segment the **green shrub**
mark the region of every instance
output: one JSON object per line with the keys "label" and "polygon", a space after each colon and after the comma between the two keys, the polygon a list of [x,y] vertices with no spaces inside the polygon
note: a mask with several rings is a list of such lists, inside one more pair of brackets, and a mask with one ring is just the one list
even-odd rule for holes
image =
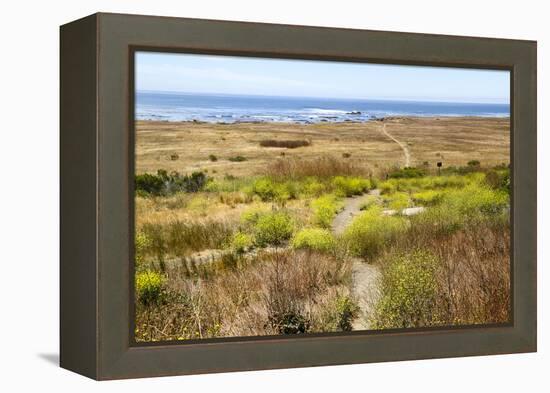
{"label": "green shrub", "polygon": [[304,228],[294,235],[291,243],[293,248],[298,249],[306,249],[324,252],[328,252],[334,249],[336,242],[330,231],[319,228]]}
{"label": "green shrub", "polygon": [[136,273],[135,284],[136,296],[139,302],[145,305],[158,304],[161,299],[163,291],[164,278],[161,274],[151,271],[144,271]]}
{"label": "green shrub", "polygon": [[230,246],[232,250],[238,254],[241,254],[253,246],[254,240],[253,236],[250,235],[243,232],[238,232],[233,235]]}
{"label": "green shrub", "polygon": [[375,189],[378,188],[379,184],[379,179],[376,178],[372,176],[370,176],[369,179],[370,183],[370,187],[371,189]]}
{"label": "green shrub", "polygon": [[466,166],[460,166],[456,167],[456,166],[447,167],[442,169],[441,173],[445,175],[453,174],[464,175],[471,173],[475,173],[481,171],[481,167],[479,161],[475,160],[472,160],[468,162]]}
{"label": "green shrub", "polygon": [[484,176],[481,174],[477,173],[473,173],[466,176],[455,175],[441,176],[428,176],[417,178],[410,178],[390,179],[380,184],[380,189],[382,194],[388,195],[398,191],[411,193],[415,193],[426,190],[432,190],[452,188],[459,188],[464,187],[469,184],[478,182],[480,179],[479,175]]}
{"label": "green shrub", "polygon": [[275,183],[271,179],[267,178],[260,178],[255,181],[252,185],[252,191],[257,195],[264,201],[270,201],[274,199],[276,194],[275,188]]}
{"label": "green shrub", "polygon": [[327,188],[326,184],[319,182],[316,178],[312,177],[308,177],[303,181],[302,186],[302,191],[305,196],[319,196],[325,192],[326,192]]}
{"label": "green shrub", "polygon": [[336,215],[341,208],[341,203],[336,196],[331,194],[327,194],[320,197],[312,201],[311,206],[313,211],[315,223],[324,228],[330,228],[333,220]]}
{"label": "green shrub", "polygon": [[164,188],[164,181],[160,177],[147,173],[143,174],[137,175],[135,177],[135,189],[137,194],[144,195],[150,194],[153,195],[160,195]]}
{"label": "green shrub", "polygon": [[392,194],[392,193],[396,192],[397,188],[394,182],[390,181],[385,181],[379,184],[379,188],[381,192],[381,194],[386,195]]}
{"label": "green shrub", "polygon": [[147,234],[142,231],[136,231],[135,236],[135,264],[141,264],[144,260],[145,256],[151,246],[151,242]]}
{"label": "green shrub", "polygon": [[509,197],[507,193],[502,191],[492,189],[482,184],[473,183],[461,189],[449,189],[443,193],[439,203],[431,206],[423,212],[411,218],[411,229],[419,233],[430,234],[435,236],[442,235],[448,235],[466,226],[475,225],[480,222],[490,220],[507,220],[506,210],[509,205]]}
{"label": "green shrub", "polygon": [[168,248],[166,236],[165,229],[163,225],[158,223],[147,223],[142,226],[141,230],[144,234],[149,240],[148,247],[148,253],[153,255],[160,264],[161,269],[164,269],[164,263],[165,257],[168,251]]}
{"label": "green shrub", "polygon": [[251,189],[252,193],[259,196],[262,201],[272,201],[283,202],[289,199],[295,199],[298,195],[298,189],[295,183],[291,182],[286,182],[282,183],[273,181],[271,178],[265,177],[254,180]]}
{"label": "green shrub", "polygon": [[282,312],[274,312],[269,315],[268,318],[270,326],[274,329],[280,334],[290,335],[291,334],[300,334],[307,333],[310,328],[310,321],[303,315],[299,312],[293,309]]}
{"label": "green shrub", "polygon": [[378,206],[372,206],[355,218],[344,232],[344,239],[348,244],[349,249],[353,254],[364,257],[371,257],[378,253],[381,249],[397,239],[407,228],[406,222],[402,217],[382,215],[382,209]]}
{"label": "green shrub", "polygon": [[264,215],[270,212],[269,208],[265,206],[254,206],[254,205],[244,210],[240,217],[241,223],[248,226],[254,226],[262,215]]}
{"label": "green shrub", "polygon": [[189,176],[187,175],[183,176],[179,176],[176,172],[176,175],[171,178],[168,184],[169,190],[173,192],[180,191],[193,192],[197,192],[203,189],[206,184],[208,179],[204,172],[194,172]]}
{"label": "green shrub", "polygon": [[410,217],[411,222],[410,231],[413,237],[412,233],[416,233],[419,237],[446,236],[452,234],[464,226],[466,217],[455,209],[439,204],[430,207],[420,214]]}
{"label": "green shrub", "polygon": [[275,184],[270,178],[265,177],[256,180],[252,185],[252,192],[260,197],[264,201],[270,201],[274,199],[276,194],[276,188]]}
{"label": "green shrub", "polygon": [[243,156],[237,155],[239,156],[229,157],[228,159],[229,161],[234,162],[242,162],[247,161],[247,158]]}
{"label": "green shrub", "polygon": [[468,161],[467,165],[469,166],[467,167],[472,167],[478,169],[480,166],[480,161],[478,160],[471,160],[469,161]]}
{"label": "green shrub", "polygon": [[396,192],[386,199],[389,208],[398,211],[400,211],[410,206],[410,199],[408,195],[408,194],[401,192]]}
{"label": "green shrub", "polygon": [[404,167],[406,168],[396,170],[389,173],[388,176],[390,178],[400,179],[403,178],[416,178],[425,176],[426,174],[425,170],[420,168],[410,167]]}
{"label": "green shrub", "polygon": [[382,271],[382,295],[375,308],[375,316],[373,322],[373,327],[378,329],[395,328],[407,328],[433,325],[437,323],[436,306],[436,298],[438,291],[436,276],[438,261],[435,256],[425,251],[415,251],[411,253],[393,257]]}
{"label": "green shrub", "polygon": [[370,183],[368,179],[366,179],[359,177],[353,177],[337,176],[333,178],[332,183],[336,193],[339,195],[348,197],[356,195],[360,195],[367,191],[370,187]]}
{"label": "green shrub", "polygon": [[488,171],[485,175],[485,179],[484,180],[487,185],[493,189],[508,192],[510,192],[511,188],[510,173],[508,169],[500,170],[493,170]]}
{"label": "green shrub", "polygon": [[295,199],[299,197],[298,187],[296,183],[289,180],[288,182],[276,184],[275,189],[275,201],[279,202],[283,202],[290,199]]}
{"label": "green shrub", "polygon": [[338,322],[338,329],[342,331],[352,331],[352,324],[353,320],[357,317],[360,309],[356,303],[348,296],[338,296],[336,300],[336,307]]}
{"label": "green shrub", "polygon": [[443,198],[443,202],[445,206],[451,209],[455,209],[466,216],[472,216],[481,213],[487,215],[493,215],[501,212],[509,205],[509,197],[506,192],[495,190],[483,185],[471,184],[461,189],[448,191]]}
{"label": "green shrub", "polygon": [[442,200],[444,193],[443,191],[428,190],[423,192],[414,193],[412,196],[413,201],[421,205],[426,206],[432,206],[438,204]]}
{"label": "green shrub", "polygon": [[218,159],[216,155],[212,154],[209,155],[209,160],[213,162],[219,161],[218,160]]}
{"label": "green shrub", "polygon": [[145,191],[140,189],[141,190],[136,190],[135,193],[136,197],[146,198],[150,196],[150,194],[149,193]]}
{"label": "green shrub", "polygon": [[206,185],[208,181],[207,175],[203,172],[194,172],[190,175],[181,175],[177,172],[173,172],[169,174],[164,170],[158,170],[157,175],[147,174],[135,175],[135,191],[140,195],[146,194],[153,195],[170,195],[179,192],[197,192],[203,189]]}
{"label": "green shrub", "polygon": [[284,212],[271,212],[273,213],[268,213],[259,217],[255,225],[256,242],[259,246],[264,247],[268,245],[280,245],[291,238],[294,228],[294,224],[290,216]]}
{"label": "green shrub", "polygon": [[300,192],[301,186],[298,182],[292,181],[288,181],[283,184],[283,186],[287,194],[289,195],[289,199],[296,199],[300,196]]}

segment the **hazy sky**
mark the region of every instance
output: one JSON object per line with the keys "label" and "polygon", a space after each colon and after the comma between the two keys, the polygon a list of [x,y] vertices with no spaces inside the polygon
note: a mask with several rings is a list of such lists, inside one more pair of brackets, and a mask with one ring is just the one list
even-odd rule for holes
{"label": "hazy sky", "polygon": [[317,61],[250,58],[240,57],[140,52],[136,54],[136,90],[207,93],[263,95],[338,98],[388,99],[460,102],[509,103],[509,71],[480,70],[434,67],[401,66]]}

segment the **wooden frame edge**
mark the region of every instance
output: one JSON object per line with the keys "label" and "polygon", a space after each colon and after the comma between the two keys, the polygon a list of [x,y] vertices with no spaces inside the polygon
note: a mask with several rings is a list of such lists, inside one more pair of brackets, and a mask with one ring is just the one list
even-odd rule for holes
{"label": "wooden frame edge", "polygon": [[[93,328],[78,327],[95,333],[93,346],[88,342],[84,345],[94,350],[89,354],[80,353],[82,365],[94,358],[95,368],[92,373],[68,366],[66,354],[62,356],[62,366],[97,379],[107,379],[328,365],[536,351],[536,42],[525,41],[312,27],[109,14],[96,14],[96,43],[95,48],[97,68],[93,76],[97,95],[94,108],[97,150],[95,158],[97,183],[87,191],[98,193],[95,206],[97,236],[95,244],[97,269],[93,278],[85,278],[84,288],[94,287],[97,300]],[[173,50],[260,55],[288,58],[385,62],[393,64],[413,64],[513,69],[513,95],[519,97],[511,112],[514,195],[513,234],[521,228],[524,234],[514,237],[514,260],[519,262],[514,264],[514,326],[466,329],[443,329],[375,334],[333,335],[329,337],[279,338],[202,343],[190,345],[131,346],[128,325],[130,316],[128,305],[130,271],[125,267],[129,260],[128,219],[129,202],[119,196],[129,195],[130,150],[128,86],[128,54],[132,47],[164,48]],[[67,272],[67,254],[63,254],[69,240],[80,239],[83,250],[90,248],[84,232],[63,234],[68,225],[62,207],[62,271]],[[92,263],[84,256],[86,266],[62,275],[62,310],[67,311],[67,293],[63,288],[69,278],[81,279]],[[67,145],[62,144],[62,186],[71,182],[63,173],[75,160],[64,155]],[[90,102],[83,97],[76,103],[84,115],[90,110]],[[344,348],[345,355],[326,356],[335,347]],[[90,200],[77,200],[73,205],[90,208]],[[62,109],[62,139],[69,129],[64,122]],[[61,342],[68,343],[66,327]],[[90,299],[86,306],[88,312],[95,299]],[[260,353],[267,355],[267,360],[258,359]],[[62,57],[75,55],[62,52]],[[62,205],[68,200],[62,195]]]}

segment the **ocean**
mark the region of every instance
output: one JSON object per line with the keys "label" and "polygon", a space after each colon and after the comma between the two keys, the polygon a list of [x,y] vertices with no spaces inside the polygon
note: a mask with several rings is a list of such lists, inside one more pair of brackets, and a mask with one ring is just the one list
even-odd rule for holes
{"label": "ocean", "polygon": [[255,122],[285,122],[305,124],[323,122],[368,121],[376,118],[392,116],[461,116],[508,117],[510,109],[508,104],[471,103],[430,102],[424,101],[373,100],[292,97],[283,97],[178,93],[156,92],[136,92],[136,120],[182,121],[198,121],[214,123]]}

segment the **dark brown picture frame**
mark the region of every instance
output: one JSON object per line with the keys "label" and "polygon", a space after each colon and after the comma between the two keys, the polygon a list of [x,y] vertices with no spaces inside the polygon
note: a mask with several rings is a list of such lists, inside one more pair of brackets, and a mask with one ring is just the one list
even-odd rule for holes
{"label": "dark brown picture frame", "polygon": [[[536,301],[536,42],[527,41],[249,23],[98,13],[61,27],[61,263],[60,362],[62,367],[98,380],[170,375],[344,364],[527,352],[536,351],[537,324]],[[134,150],[133,54],[136,50],[359,62],[500,69],[511,70],[512,256],[512,323],[503,325],[373,331],[306,335],[298,337],[254,337],[137,345],[133,336],[133,168]]]}

